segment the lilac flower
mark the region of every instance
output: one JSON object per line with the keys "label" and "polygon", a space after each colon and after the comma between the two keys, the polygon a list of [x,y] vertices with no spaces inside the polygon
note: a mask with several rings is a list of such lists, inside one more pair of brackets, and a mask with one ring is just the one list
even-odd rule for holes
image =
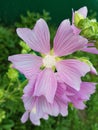
{"label": "lilac flower", "polygon": [[[31,30],[27,28],[19,28],[17,29],[17,33],[32,49],[36,51],[44,54],[43,58],[32,54],[20,54],[12,56],[9,57],[9,61],[13,62],[13,67],[17,69],[22,73],[30,80],[32,80],[32,86],[34,82],[35,82],[34,94],[33,96],[45,96],[45,97],[49,103],[53,103],[55,94],[57,89],[57,78],[54,70],[56,70],[58,75],[62,81],[71,87],[77,90],[80,90],[81,78],[81,76],[83,76],[88,72],[90,71],[90,67],[85,63],[75,59],[63,60],[59,57],[64,56],[65,56],[83,48],[84,48],[85,44],[87,44],[87,40],[84,38],[78,35],[74,35],[72,28],[70,24],[69,20],[64,20],[60,25],[57,31],[56,35],[54,39],[54,43],[52,51],[50,49],[50,36],[47,24],[46,23],[43,19],[39,19],[41,20],[38,20],[33,30]],[[43,65],[45,69],[40,69]],[[37,74],[36,83],[35,78]]]}
{"label": "lilac flower", "polygon": [[[33,96],[34,88],[32,85],[33,84],[29,82],[29,84],[25,87],[24,92],[24,94],[22,98],[23,100],[26,111],[23,115],[21,119],[21,120],[24,124],[28,119],[29,117],[32,122],[32,123],[36,125],[40,125],[40,119],[42,118],[47,120],[49,115],[54,116],[58,116],[60,113],[63,116],[67,116],[68,112],[68,103],[72,103],[74,107],[76,107],[78,109],[83,109],[87,106],[83,102],[89,100],[91,93],[92,95],[95,91],[95,85],[94,83],[86,82],[82,82],[81,85],[80,90],[78,91],[70,87],[66,84],[63,82],[58,82],[57,85],[56,96],[55,94],[54,100],[52,104],[48,102],[47,101],[44,96]],[[29,91],[25,91],[28,90],[29,88]]]}
{"label": "lilac flower", "polygon": [[81,85],[80,90],[78,91],[70,87],[69,88],[68,86],[66,91],[70,92],[72,94],[73,92],[73,95],[70,95],[69,98],[74,107],[78,109],[82,109],[81,110],[85,108],[86,106],[84,103],[84,101],[86,101],[90,99],[91,93],[92,95],[95,91],[95,86],[96,84],[95,83],[87,82],[82,82]]}
{"label": "lilac flower", "polygon": [[[91,70],[87,64],[75,59],[63,60],[59,57],[64,56],[65,56],[83,48],[84,48],[85,44],[87,44],[87,40],[84,38],[78,35],[74,35],[72,28],[70,24],[69,20],[64,20],[60,25],[57,31],[56,35],[54,39],[54,43],[52,51],[50,51],[50,36],[47,24],[46,23],[43,19],[39,19],[41,20],[38,20],[33,30],[31,30],[27,28],[19,28],[17,29],[17,33],[32,49],[36,51],[44,54],[43,58],[32,54],[20,54],[12,56],[9,57],[9,61],[13,62],[13,67],[17,69],[22,73],[30,80],[35,81],[34,77],[37,75],[36,82],[35,82],[34,95],[32,96],[45,96],[48,102],[53,103],[55,94],[57,89],[57,79],[55,75],[55,71],[53,70],[56,70],[58,75],[62,81],[69,85],[71,87],[77,90],[80,90],[81,78],[81,76],[83,76],[88,72]],[[40,69],[42,65],[43,67],[44,65],[44,70]]]}
{"label": "lilac flower", "polygon": [[[74,18],[75,12],[79,13],[83,18],[86,18],[87,17],[87,13],[88,13],[87,7],[83,7],[78,10],[74,12],[73,11],[72,18],[72,27],[74,34],[78,34],[77,35],[82,31],[74,25]],[[95,54],[98,54],[98,48],[97,50],[93,43],[91,43],[87,44],[83,49],[82,47],[81,51],[92,53]]]}
{"label": "lilac flower", "polygon": [[[51,103],[47,102],[46,98],[43,96],[33,96],[34,94],[33,95],[34,91],[34,86],[33,88],[32,83],[28,82],[30,83],[25,87],[24,92],[24,94],[22,98],[23,100],[26,111],[23,115],[21,119],[21,120],[24,124],[28,119],[29,117],[31,121],[31,122],[36,125],[40,125],[40,121],[41,117],[43,119],[48,119],[48,117],[49,115],[54,116],[58,116],[58,114],[61,114],[63,116],[67,116],[68,112],[67,107],[68,109],[68,105],[69,99],[66,98],[66,101],[65,98],[63,96],[65,93],[63,88],[59,86],[59,83],[56,91],[56,95],[55,95],[53,103]],[[29,91],[25,91],[27,90],[29,89]]]}

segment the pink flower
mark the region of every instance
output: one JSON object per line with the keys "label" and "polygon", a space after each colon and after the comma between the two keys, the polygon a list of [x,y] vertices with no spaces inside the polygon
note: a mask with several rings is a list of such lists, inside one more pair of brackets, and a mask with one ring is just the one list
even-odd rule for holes
{"label": "pink flower", "polygon": [[73,105],[75,108],[80,109],[81,109],[81,110],[85,108],[86,106],[84,103],[84,101],[86,101],[90,99],[91,93],[92,95],[95,91],[95,86],[96,84],[95,83],[87,82],[82,82],[81,85],[80,90],[78,91],[70,87],[67,87],[67,90],[65,91],[67,91],[72,94],[74,94],[69,96],[68,96],[70,100],[70,101]]}
{"label": "pink flower", "polygon": [[[58,82],[57,84],[57,88],[53,103],[52,104],[48,102],[44,96],[33,96],[34,88],[31,82],[29,82],[29,84],[25,87],[24,92],[24,94],[22,98],[23,100],[26,111],[23,115],[21,119],[21,120],[24,124],[28,119],[29,117],[32,122],[32,123],[36,125],[40,125],[40,119],[48,119],[48,117],[49,115],[54,116],[58,116],[60,113],[63,116],[67,116],[68,112],[68,103],[72,103],[74,107],[76,107],[78,109],[83,109],[87,106],[83,102],[89,100],[90,96],[95,92],[95,83],[86,82],[82,82],[81,85],[80,90],[78,91],[70,87],[66,84],[63,82]],[[25,91],[28,90],[30,91]]]}
{"label": "pink flower", "polygon": [[[11,55],[8,59],[13,63],[13,67],[17,69],[27,77],[31,83],[32,80],[32,86],[34,86],[34,91],[33,96],[44,96],[49,103],[53,103],[57,88],[57,78],[56,73],[60,79],[65,83],[71,87],[78,91],[80,90],[81,78],[81,76],[83,76],[88,72],[90,71],[90,67],[85,63],[75,59],[69,59],[63,60],[59,57],[74,53],[75,51],[80,50],[87,44],[87,40],[84,38],[78,35],[74,35],[72,28],[70,24],[69,20],[64,20],[60,25],[58,29],[55,37],[52,52],[50,49],[50,35],[48,27],[46,23],[43,19],[39,19],[36,24],[33,30],[26,28],[19,28],[17,29],[17,33],[32,49],[36,51],[44,54],[43,58],[32,54],[20,54],[12,56]],[[45,69],[40,69],[43,65]]]}
{"label": "pink flower", "polygon": [[[51,103],[47,102],[46,98],[43,96],[33,96],[34,94],[34,86],[31,85],[33,84],[29,82],[29,84],[25,87],[24,92],[24,94],[22,98],[23,100],[26,111],[23,115],[21,119],[21,120],[24,124],[28,119],[29,117],[31,121],[31,122],[36,125],[40,125],[40,119],[48,119],[49,114],[50,115],[53,116],[58,116],[58,114],[61,114],[63,116],[67,116],[68,112],[67,107],[68,109],[68,105],[69,99],[67,101],[67,97],[65,101],[65,98],[63,96],[65,93],[63,88],[59,86],[59,83],[58,85],[54,99],[53,103]],[[25,91],[27,90],[29,89],[29,91]]]}
{"label": "pink flower", "polygon": [[[74,12],[73,11],[72,18],[72,27],[74,34],[78,34],[77,35],[81,32],[81,30],[77,28],[74,24],[74,16],[75,12],[77,12],[85,18],[87,17],[87,13],[88,13],[87,7],[83,7],[78,10]],[[95,54],[98,54],[98,48],[97,50],[93,43],[91,43],[87,44],[83,49],[82,47],[81,51],[92,53]]]}

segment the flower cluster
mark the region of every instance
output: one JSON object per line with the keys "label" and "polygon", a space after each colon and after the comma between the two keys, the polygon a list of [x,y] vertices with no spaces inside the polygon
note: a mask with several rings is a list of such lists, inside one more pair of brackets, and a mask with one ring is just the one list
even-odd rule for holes
{"label": "flower cluster", "polygon": [[[28,83],[25,87],[23,91],[24,93],[22,98],[26,112],[22,116],[21,120],[23,123],[27,121],[29,117],[31,121],[31,122],[36,125],[40,125],[40,119],[42,118],[47,120],[49,115],[53,116],[57,116],[60,114],[65,117],[68,113],[68,105],[69,103],[73,104],[74,107],[78,109],[83,109],[87,106],[85,106],[84,101],[90,100],[89,99],[91,94],[94,93],[95,89],[95,83],[81,81],[81,77],[87,75],[85,74],[92,71],[96,74],[97,73],[94,67],[86,62],[82,60],[78,59],[66,59],[66,56],[75,52],[87,49],[88,45],[88,40],[85,38],[79,35],[79,33],[75,33],[77,29],[74,24],[74,19],[72,25],[71,24],[69,20],[64,20],[60,25],[54,38],[53,45],[52,49],[50,46],[50,35],[49,30],[47,24],[43,19],[39,19],[36,23],[34,29],[22,28],[18,28],[16,33],[20,36],[19,37],[23,39],[30,48],[35,51],[41,53],[41,57],[34,54],[20,54],[12,56],[9,56],[9,61],[13,62],[13,67],[19,70],[28,79]],[[84,12],[82,13],[82,12],[86,8],[82,8],[80,12],[81,14],[85,14]],[[74,14],[73,12],[73,16],[74,18]],[[64,56],[64,58],[61,57]]]}
{"label": "flower cluster", "polygon": [[89,20],[87,17],[87,11],[88,13],[87,7],[82,7],[84,8],[81,8],[77,11],[73,12],[72,25],[72,27],[75,35],[76,34],[78,35],[79,33],[88,39],[88,43],[86,47],[82,49],[82,51],[91,53],[96,54],[98,54],[98,44],[97,46],[98,38],[98,21],[97,23],[95,19],[93,19]]}

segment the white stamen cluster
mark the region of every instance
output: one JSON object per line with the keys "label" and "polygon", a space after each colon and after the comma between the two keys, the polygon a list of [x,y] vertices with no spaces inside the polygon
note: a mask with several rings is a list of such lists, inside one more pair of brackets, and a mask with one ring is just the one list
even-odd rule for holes
{"label": "white stamen cluster", "polygon": [[43,65],[47,68],[53,68],[51,67],[55,66],[56,62],[55,57],[56,56],[46,55],[43,60]]}

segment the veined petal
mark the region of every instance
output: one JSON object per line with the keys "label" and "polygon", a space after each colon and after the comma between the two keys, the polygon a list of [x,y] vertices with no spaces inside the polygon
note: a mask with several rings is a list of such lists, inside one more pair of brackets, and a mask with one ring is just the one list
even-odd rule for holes
{"label": "veined petal", "polygon": [[81,76],[83,76],[88,72],[90,71],[90,67],[86,64],[77,60],[71,59],[69,60],[65,60],[58,62],[56,66],[58,75],[60,76],[63,81],[64,82],[71,87],[77,90],[80,90],[81,78]]}
{"label": "veined petal", "polygon": [[50,50],[50,35],[49,30],[47,24],[43,19],[39,19],[36,24],[34,28],[34,30],[31,30],[27,28],[19,28],[17,29],[17,33],[19,36],[21,38],[34,50],[38,52],[44,53],[45,54],[49,52]]}
{"label": "veined petal", "polygon": [[28,83],[24,88],[23,91],[25,93],[31,93],[34,88],[35,78],[35,76],[33,80],[32,78],[32,82]]}
{"label": "veined petal", "polygon": [[82,31],[73,24],[71,27],[72,27],[73,31],[74,34],[77,35]]}
{"label": "veined petal", "polygon": [[42,71],[38,76],[37,80],[36,81],[34,93],[34,96],[39,96],[44,95],[49,102],[52,103],[54,99],[55,94],[57,87],[57,81],[55,77],[55,75],[51,69],[46,69]]}
{"label": "veined petal", "polygon": [[75,107],[79,109],[83,109],[87,106],[84,104],[84,101],[90,100],[89,99],[92,93],[93,94],[95,91],[95,86],[96,84],[95,83],[87,82],[83,82],[82,81],[81,86],[79,91],[77,91],[74,89],[70,87],[67,87],[67,91],[72,93],[75,95],[70,95],[68,96]]}
{"label": "veined petal", "polygon": [[77,12],[85,18],[86,18],[88,11],[86,6],[83,7],[78,10],[74,12],[74,10],[72,10],[72,24],[74,24],[74,16],[75,12]]}
{"label": "veined petal", "polygon": [[47,113],[52,116],[58,116],[59,114],[63,114],[61,115],[66,116],[68,113],[67,109],[68,105],[65,101],[64,103],[64,99],[62,99],[62,95],[60,94],[58,95],[56,95],[52,104],[48,102],[46,101],[48,100],[41,100],[41,99],[40,97],[39,103],[42,108],[44,113]]}
{"label": "veined petal", "polygon": [[60,112],[59,113],[63,116],[67,116],[68,114],[68,104],[66,104],[60,101],[58,101],[59,109]]}
{"label": "veined petal", "polygon": [[83,93],[83,94],[88,96],[94,93],[96,88],[96,86],[95,88],[96,83],[88,82],[82,82],[81,87],[81,88],[80,92]]}
{"label": "veined petal", "polygon": [[[40,51],[43,51],[43,53],[48,53],[50,51],[50,32],[49,32],[48,26],[44,19],[40,18],[37,22],[34,28],[34,31],[37,37],[39,38],[39,41],[40,41],[40,46],[42,46],[42,48],[41,49],[44,49]],[[45,51],[44,51],[45,50]]]}
{"label": "veined petal", "polygon": [[64,42],[65,38],[69,33],[69,35],[66,39],[67,39],[73,35],[73,34],[69,32],[72,32],[72,29],[70,27],[70,21],[68,20],[64,20],[60,25],[55,36],[54,41],[54,51],[56,55],[58,55],[57,52],[58,48],[62,46],[62,42]]}
{"label": "veined petal", "polygon": [[8,60],[12,62],[13,63],[13,67],[17,69],[22,73],[29,79],[31,78],[33,74],[38,73],[40,69],[40,67],[42,64],[42,58],[41,57],[29,54],[19,54],[17,55],[9,56]]}
{"label": "veined petal", "polygon": [[[40,119],[42,118],[44,119],[48,119],[48,115],[54,116],[58,116],[58,114],[62,114],[60,115],[65,116],[68,114],[68,105],[67,100],[66,102],[64,97],[63,99],[63,94],[66,87],[65,86],[63,90],[62,86],[61,89],[59,85],[58,87],[58,91],[56,91],[56,94],[54,98],[53,103],[49,103],[45,97],[46,96],[35,96],[34,97],[33,92],[29,94],[27,93],[24,94],[23,99],[24,104],[26,111],[28,111],[30,114],[30,120],[31,120],[33,124],[38,125],[40,124]],[[60,88],[60,93],[59,91]]]}
{"label": "veined petal", "polygon": [[56,92],[55,101],[57,102],[59,109],[59,113],[63,116],[67,116],[68,114],[68,104],[69,100],[66,92],[66,86],[61,83],[58,83],[58,87]]}
{"label": "veined petal", "polygon": [[75,107],[78,109],[83,110],[86,106],[83,101],[72,97],[71,99],[74,106]]}
{"label": "veined petal", "polygon": [[31,79],[28,83],[24,88],[23,91],[24,93],[28,93],[28,94],[33,92],[34,90],[35,83],[37,75],[33,75],[31,78]]}
{"label": "veined petal", "polygon": [[77,12],[85,18],[86,18],[87,14],[88,11],[86,6],[83,7],[76,11],[74,12],[72,9],[72,27],[74,34],[78,34],[82,31],[74,25],[74,18],[75,12]]}
{"label": "veined petal", "polygon": [[82,51],[91,53],[96,54],[98,54],[98,49],[97,49],[94,47],[87,47],[89,48],[85,48],[81,49]]}
{"label": "veined petal", "polygon": [[86,6],[83,7],[78,10],[76,11],[83,16],[85,18],[86,18],[88,11]]}
{"label": "veined petal", "polygon": [[32,123],[39,126],[40,124],[40,118],[37,117],[37,114],[35,114],[31,112],[30,113],[30,119]]}
{"label": "veined petal", "polygon": [[87,39],[84,38],[78,35],[74,35],[73,30],[70,24],[69,20],[64,20],[60,25],[58,29],[57,33],[54,39],[54,51],[55,55],[60,56],[62,56],[70,54],[78,50],[81,50],[87,43],[88,42]]}
{"label": "veined petal", "polygon": [[46,113],[47,113],[52,116],[57,116],[59,113],[59,107],[56,101],[54,100],[52,104],[50,103],[46,100],[42,100],[40,99],[39,103],[42,108],[43,112]]}
{"label": "veined petal", "polygon": [[[66,20],[62,21],[62,23],[60,25],[54,38],[54,50],[56,50],[62,42],[63,39],[65,39],[65,33],[66,35],[70,32],[71,32],[72,29],[70,27],[70,21],[69,20]],[[67,32],[67,30],[68,30],[68,31]],[[72,36],[72,33],[71,34]]]}
{"label": "veined petal", "polygon": [[[61,100],[61,102],[63,102],[64,104],[68,104],[68,102],[70,102],[70,100],[68,96],[72,96],[73,95],[73,93],[66,91],[68,86],[67,84],[65,84],[64,82],[63,83],[60,83],[58,82],[58,88],[56,93],[56,97],[59,98]],[[60,97],[60,98],[59,98]]]}
{"label": "veined petal", "polygon": [[27,110],[23,115],[21,119],[21,122],[24,123],[28,120],[29,114],[29,112]]}
{"label": "veined petal", "polygon": [[33,109],[34,104],[36,101],[36,97],[33,97],[33,94],[29,93],[31,94],[24,94],[22,97],[23,103],[24,101],[24,106],[27,111],[31,111],[32,107]]}

